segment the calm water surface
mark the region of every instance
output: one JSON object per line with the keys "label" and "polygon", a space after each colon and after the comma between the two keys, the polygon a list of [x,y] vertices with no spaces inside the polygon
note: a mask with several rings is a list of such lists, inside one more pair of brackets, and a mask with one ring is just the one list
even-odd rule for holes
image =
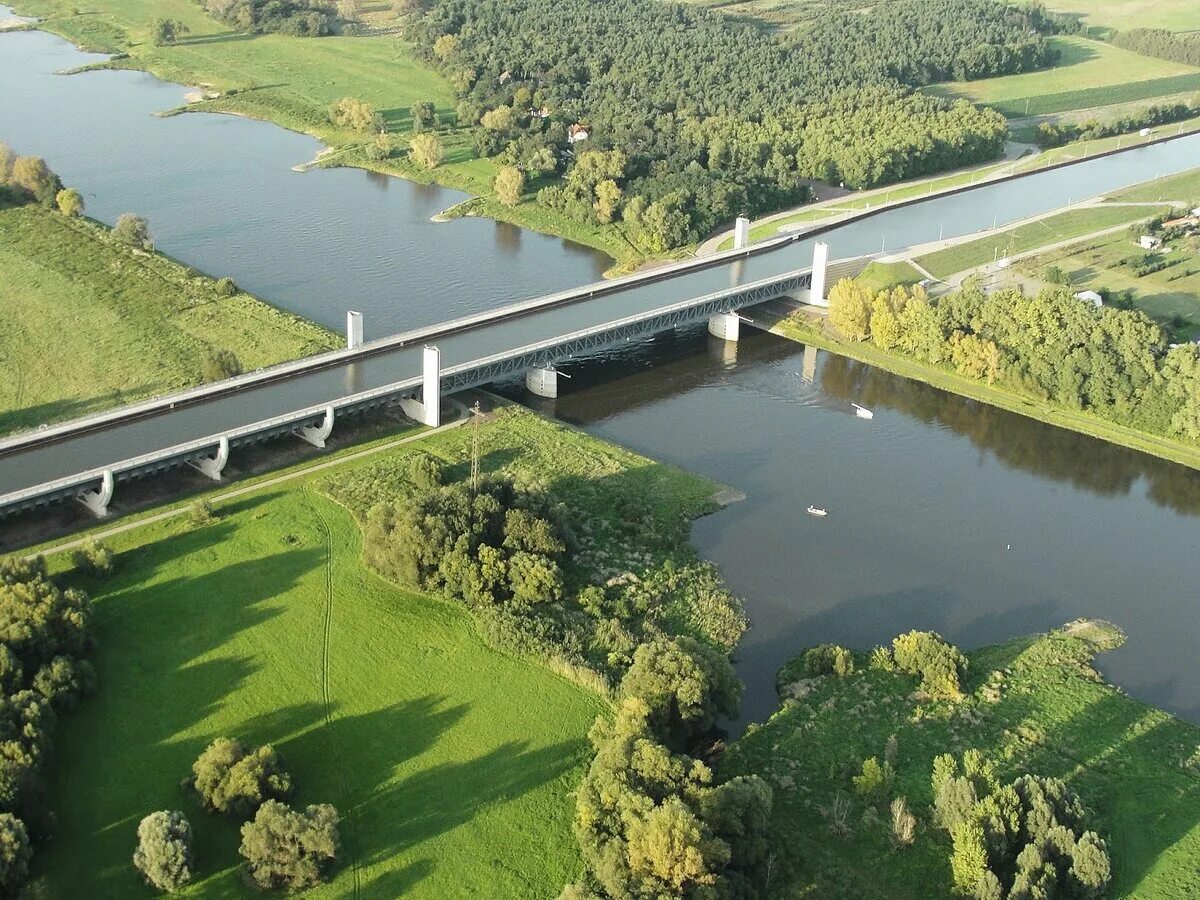
{"label": "calm water surface", "polygon": [[[573,366],[562,397],[544,408],[599,435],[745,490],[749,499],[695,523],[697,549],[720,566],[733,589],[745,597],[754,626],[740,651],[739,668],[749,687],[742,722],[770,714],[775,669],[804,645],[831,640],[865,648],[910,628],[934,628],[968,648],[1055,626],[1079,616],[1107,616],[1128,631],[1128,644],[1100,660],[1107,675],[1140,698],[1200,722],[1200,683],[1192,665],[1200,638],[1200,473],[996,410],[829,354],[819,354],[814,384],[803,382],[804,350],[793,343],[747,330],[736,348],[697,333],[672,334],[619,357]],[[364,309],[371,337],[593,280],[606,264],[600,255],[565,242],[478,219],[435,225],[427,220],[462,195],[350,170],[289,171],[318,150],[316,141],[263,123],[222,116],[152,117],[153,112],[179,105],[184,89],[135,72],[102,72],[67,78],[52,74],[91,58],[46,33],[0,35],[0,135],[22,152],[43,155],[65,180],[85,192],[90,214],[110,222],[125,210],[147,215],[163,250],[213,275],[228,274],[266,299],[340,330],[346,308]],[[873,408],[874,421],[854,418],[851,400]],[[830,508],[827,520],[804,514],[810,502]]]}

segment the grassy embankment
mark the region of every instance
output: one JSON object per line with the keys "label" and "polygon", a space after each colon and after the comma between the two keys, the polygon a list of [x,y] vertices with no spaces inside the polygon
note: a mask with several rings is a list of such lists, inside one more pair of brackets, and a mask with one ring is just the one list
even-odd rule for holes
{"label": "grassy embankment", "polygon": [[[128,55],[107,65],[145,70],[165,80],[204,86],[222,96],[188,105],[188,110],[233,113],[274,122],[284,127],[315,136],[335,150],[323,158],[322,165],[357,165],[427,183],[433,182],[477,195],[469,211],[594,246],[624,264],[639,257],[618,226],[590,226],[577,223],[529,200],[513,208],[495,201],[492,187],[498,166],[491,160],[477,158],[468,131],[443,128],[445,162],[435,170],[426,170],[401,157],[381,162],[369,161],[362,150],[371,136],[333,126],[327,117],[330,106],[347,95],[366,101],[379,110],[401,147],[411,128],[410,106],[419,101],[433,101],[440,117],[453,118],[454,94],[446,80],[414,59],[411,46],[397,34],[398,21],[383,2],[364,4],[367,21],[378,29],[368,34],[314,39],[237,33],[206,15],[193,0],[96,0],[85,9],[64,0],[15,0],[19,13],[45,17],[40,26],[91,50]],[[155,47],[150,39],[150,24],[155,17],[171,17],[190,29],[174,46]],[[529,188],[530,198],[540,184]]]}
{"label": "grassy embankment", "polygon": [[1052,68],[1030,73],[965,82],[946,83],[929,87],[929,92],[944,97],[965,98],[975,103],[994,107],[1006,116],[1016,117],[1103,106],[1200,89],[1200,69],[1127,51],[1102,42],[1078,36],[1057,36],[1050,39],[1062,54],[1058,64]]}
{"label": "grassy embankment", "polygon": [[875,261],[871,262],[854,280],[876,293],[882,290],[899,285],[907,287],[917,284],[923,279],[922,274],[909,263],[902,260],[887,263]]}
{"label": "grassy embankment", "polygon": [[[1193,864],[1200,847],[1200,729],[1132,699],[1103,681],[1092,667],[1092,655],[1120,640],[1117,630],[1103,623],[1075,624],[1052,634],[1019,639],[970,653],[965,701],[932,702],[916,694],[916,678],[877,670],[859,671],[849,677],[800,681],[802,670],[786,668],[780,680],[795,685],[799,699],[788,699],[769,721],[740,739],[722,761],[721,775],[758,773],[774,786],[772,895],[782,897],[855,897],[924,898],[950,895],[949,840],[931,823],[931,768],[935,755],[978,747],[997,763],[1003,781],[1027,772],[1065,779],[1095,812],[1114,861],[1114,896],[1169,900],[1200,895],[1200,870]],[[868,756],[882,758],[889,735],[896,735],[898,750],[893,796],[904,795],[921,823],[913,846],[894,851],[889,842],[886,805],[879,819],[862,819],[867,805],[855,795],[849,778]],[[837,793],[851,799],[848,838],[833,837],[818,807],[828,807]]]}
{"label": "grassy embankment", "polygon": [[[216,505],[218,521],[195,528],[184,517],[147,525],[107,539],[120,555],[113,579],[84,584],[95,595],[100,692],[62,724],[61,750],[52,768],[51,803],[60,818],[55,839],[37,861],[37,896],[149,897],[129,862],[136,821],[153,808],[181,808],[197,832],[200,878],[186,896],[251,896],[236,874],[237,825],[202,813],[178,783],[210,738],[224,733],[278,746],[298,780],[297,803],[332,801],[343,814],[343,852],[332,883],[311,896],[393,897],[552,896],[579,868],[568,797],[590,755],[584,733],[604,702],[534,663],[499,654],[484,644],[463,607],[400,590],[362,566],[360,530],[348,511],[324,496],[329,489],[354,505],[354,474],[421,450],[438,454],[465,472],[471,441],[470,428],[431,433],[420,441]],[[604,547],[604,522],[617,515],[623,498],[637,496],[668,517],[691,517],[709,508],[713,484],[514,408],[479,427],[483,469],[540,481],[589,523],[599,549]]]}
{"label": "grassy embankment", "polygon": [[215,349],[231,350],[247,371],[338,346],[339,336],[241,292],[226,298],[215,289],[215,282],[162,255],[137,252],[111,241],[107,227],[86,219],[72,219],[36,206],[0,208],[0,280],[6,287],[0,310],[0,351],[7,363],[0,371],[0,433],[66,418],[196,384],[201,380],[201,364]]}
{"label": "grassy embankment", "polygon": [[916,258],[917,263],[939,279],[946,279],[953,275],[1008,257],[1041,247],[1122,225],[1152,218],[1170,208],[1165,206],[1097,206],[1071,210],[1031,222],[978,239],[954,245]]}

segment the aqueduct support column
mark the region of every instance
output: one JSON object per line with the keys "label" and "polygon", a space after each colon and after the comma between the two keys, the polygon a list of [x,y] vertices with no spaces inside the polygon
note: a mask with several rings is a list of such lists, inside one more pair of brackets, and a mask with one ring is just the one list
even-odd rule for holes
{"label": "aqueduct support column", "polygon": [[826,295],[826,277],[829,248],[827,243],[817,242],[813,249],[813,260],[811,280],[810,303],[817,306],[828,307],[828,302]]}
{"label": "aqueduct support column", "polygon": [[106,470],[102,476],[100,485],[98,489],[84,491],[79,494],[77,498],[96,518],[105,518],[108,514],[108,506],[114,493],[114,478],[111,470]]}
{"label": "aqueduct support column", "polygon": [[738,250],[746,248],[750,242],[749,238],[750,220],[746,217],[738,217],[735,222],[735,226],[733,247]]}
{"label": "aqueduct support column", "polygon": [[325,408],[324,418],[319,426],[302,426],[294,431],[296,435],[317,448],[324,449],[326,440],[332,432],[334,421],[334,409],[331,405]]}
{"label": "aqueduct support column", "polygon": [[708,319],[708,325],[709,333],[724,340],[736,342],[739,338],[740,317],[735,312],[716,314]]}
{"label": "aqueduct support column", "polygon": [[537,396],[549,399],[555,399],[558,395],[558,371],[552,366],[542,368],[533,368],[528,371],[526,377],[526,386],[529,391]]}
{"label": "aqueduct support column", "polygon": [[362,345],[364,341],[363,336],[363,313],[356,311],[347,311],[346,325],[347,349],[353,350]]}
{"label": "aqueduct support column", "polygon": [[222,472],[229,459],[229,445],[228,438],[222,436],[219,441],[215,455],[210,457],[203,457],[189,461],[190,465],[214,481],[222,481]]}
{"label": "aqueduct support column", "polygon": [[440,402],[441,390],[440,367],[440,351],[436,346],[426,345],[423,354],[423,375],[421,399],[405,398],[401,400],[401,407],[409,418],[431,427],[440,427]]}

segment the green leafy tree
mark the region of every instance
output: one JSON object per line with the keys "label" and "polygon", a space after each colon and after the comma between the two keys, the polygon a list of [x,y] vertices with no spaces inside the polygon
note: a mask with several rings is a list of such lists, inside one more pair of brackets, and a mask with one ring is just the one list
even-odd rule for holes
{"label": "green leafy tree", "polygon": [[869,336],[873,304],[870,292],[867,288],[849,279],[842,279],[830,290],[828,298],[830,323],[847,338],[856,341],[863,340]]}
{"label": "green leafy tree", "polygon": [[523,172],[515,166],[505,166],[500,169],[496,177],[494,186],[497,197],[502,203],[508,206],[515,206],[520,202],[525,186],[525,177]]}
{"label": "green leafy tree", "polygon": [[141,250],[150,251],[154,249],[154,241],[147,220],[140,216],[130,213],[123,213],[117,220],[112,231],[112,238],[118,242]]}
{"label": "green leafy tree", "polygon": [[270,744],[250,749],[239,741],[228,738],[218,738],[207,747],[193,765],[192,785],[205,807],[213,811],[244,819],[250,816],[266,801],[286,799],[293,791],[293,782]]}
{"label": "green leafy tree", "polygon": [[156,18],[151,21],[151,41],[156,46],[172,45],[176,43],[179,36],[188,33],[189,29],[185,24],[169,18]]}
{"label": "green leafy tree", "polygon": [[87,539],[81,546],[72,552],[72,562],[77,571],[92,577],[104,577],[110,575],[115,565],[115,554],[107,545],[94,539]]}
{"label": "green leafy tree", "polygon": [[413,160],[424,168],[431,169],[438,167],[444,158],[444,151],[442,143],[437,135],[430,133],[422,133],[414,136],[410,143],[410,154]]}
{"label": "green leafy tree", "polygon": [[78,191],[72,188],[67,188],[57,192],[55,202],[60,212],[69,217],[77,217],[83,214],[85,207],[84,199]]}
{"label": "green leafy tree", "polygon": [[329,117],[333,125],[361,132],[382,132],[386,126],[383,116],[370,104],[362,100],[351,97],[345,97],[338,101],[330,108]]}
{"label": "green leafy tree", "polygon": [[9,813],[0,813],[0,891],[14,897],[27,878],[32,854],[32,849],[27,829],[23,821]]}
{"label": "green leafy tree", "polygon": [[153,888],[169,893],[175,893],[189,884],[193,876],[192,830],[183,812],[165,810],[152,813],[141,820],[137,829],[138,843],[133,858],[134,865]]}
{"label": "green leafy tree", "polygon": [[0,139],[0,184],[7,184],[11,180],[14,165],[17,158],[17,155],[11,146],[6,142]]}
{"label": "green leafy tree", "polygon": [[310,805],[302,813],[274,800],[268,800],[259,809],[253,820],[242,825],[242,841],[238,851],[247,861],[247,871],[251,881],[263,890],[284,888],[289,891],[300,891],[314,886],[322,882],[329,867],[336,859],[339,849],[338,815],[334,807],[328,804]]}
{"label": "green leafy tree", "polygon": [[49,207],[53,204],[58,193],[62,188],[61,182],[56,174],[52,172],[41,157],[17,157],[12,165],[10,183],[25,191],[43,206]]}
{"label": "green leafy tree", "polygon": [[967,665],[966,657],[954,647],[941,639],[940,635],[932,632],[912,631],[893,640],[893,654],[896,664],[901,671],[920,676],[922,689],[933,696],[954,699],[962,696],[960,678]]}
{"label": "green leafy tree", "polygon": [[673,746],[684,747],[712,728],[718,716],[735,714],[740,702],[741,684],[734,673],[726,655],[688,636],[657,638],[638,647],[632,665],[620,683],[619,696],[623,698],[640,698],[648,705],[651,725]]}
{"label": "green leafy tree", "polygon": [[885,799],[887,794],[890,790],[895,777],[895,773],[891,765],[885,761],[881,764],[877,757],[871,757],[863,761],[860,774],[852,777],[852,783],[856,793],[871,803],[877,803]]}
{"label": "green leafy tree", "polygon": [[410,112],[414,132],[420,132],[432,127],[436,124],[436,109],[434,103],[430,101],[420,101],[412,105]]}

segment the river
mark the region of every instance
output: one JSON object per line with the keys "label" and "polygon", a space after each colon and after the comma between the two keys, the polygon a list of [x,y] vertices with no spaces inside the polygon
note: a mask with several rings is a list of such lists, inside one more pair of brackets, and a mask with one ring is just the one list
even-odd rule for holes
{"label": "river", "polygon": [[[1102,671],[1131,694],[1200,723],[1200,685],[1191,662],[1200,639],[1200,473],[1010,414],[821,352],[813,384],[803,382],[803,348],[747,328],[736,347],[694,332],[666,336],[633,351],[573,367],[562,396],[545,410],[659,459],[703,473],[746,492],[749,498],[695,524],[698,552],[720,565],[732,589],[745,597],[753,626],[739,652],[738,668],[748,687],[741,723],[770,714],[774,670],[802,646],[833,640],[864,649],[911,628],[934,628],[966,648],[1050,628],[1082,615],[1111,618],[1130,635],[1126,646],[1101,658]],[[264,123],[224,116],[152,117],[151,112],[179,105],[184,89],[135,72],[101,72],[66,78],[51,74],[90,59],[54,36],[28,32],[0,36],[0,134],[21,152],[42,154],[67,182],[84,190],[90,214],[109,222],[127,210],[148,216],[163,250],[214,275],[228,274],[265,299],[338,329],[347,307],[366,311],[369,337],[432,323],[504,302],[594,280],[607,262],[598,254],[560,240],[477,219],[434,225],[428,218],[462,195],[350,170],[289,171],[315,154],[317,142]],[[850,414],[851,399],[875,409],[871,422]],[[830,508],[827,520],[803,514],[809,502]],[[1007,187],[1006,201],[1020,203],[1021,182]],[[1078,180],[1088,164],[1068,170]]]}

